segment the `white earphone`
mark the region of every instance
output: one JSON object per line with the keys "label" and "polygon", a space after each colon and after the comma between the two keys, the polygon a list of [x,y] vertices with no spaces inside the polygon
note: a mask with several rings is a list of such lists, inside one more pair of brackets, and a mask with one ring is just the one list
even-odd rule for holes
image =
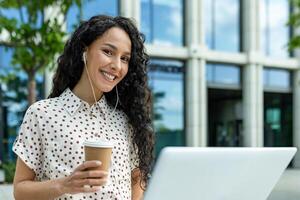
{"label": "white earphone", "polygon": [[86,51],[84,51],[83,54],[82,58],[85,65],[87,64],[86,61]]}
{"label": "white earphone", "polygon": [[[89,72],[87,66],[86,55],[86,51],[84,51],[82,57],[84,64],[85,69],[87,73],[88,78],[92,91],[96,106],[97,105],[98,105],[99,110],[101,110],[101,107],[100,109],[99,104],[97,104],[97,102],[95,94],[94,87],[93,87]],[[115,106],[112,113],[109,114],[113,114],[115,111],[119,102],[119,97],[118,92],[117,85],[115,86],[116,88],[116,98],[117,98]]]}

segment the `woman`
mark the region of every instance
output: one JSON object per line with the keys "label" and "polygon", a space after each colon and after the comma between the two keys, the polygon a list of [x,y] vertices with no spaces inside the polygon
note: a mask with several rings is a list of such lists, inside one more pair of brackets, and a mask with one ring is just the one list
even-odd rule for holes
{"label": "woman", "polygon": [[[48,99],[40,101],[30,106],[25,115],[20,130],[19,135],[14,144],[13,149],[18,156],[14,184],[14,195],[16,200],[21,199],[64,199],[98,199],[141,199],[147,183],[153,157],[153,131],[150,116],[150,93],[147,86],[146,69],[148,58],[143,45],[144,41],[136,27],[129,19],[122,17],[111,17],[102,15],[93,17],[79,26],[67,42],[63,54],[59,57],[57,70],[53,80],[53,89]],[[103,140],[113,142],[115,145],[113,149],[109,173],[99,170],[90,170],[102,164],[96,161],[84,161],[83,142],[87,140]]]}

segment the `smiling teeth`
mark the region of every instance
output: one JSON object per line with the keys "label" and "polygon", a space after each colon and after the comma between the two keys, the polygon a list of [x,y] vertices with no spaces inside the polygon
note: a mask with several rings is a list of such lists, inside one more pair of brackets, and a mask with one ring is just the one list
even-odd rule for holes
{"label": "smiling teeth", "polygon": [[102,72],[104,76],[110,80],[114,80],[115,78],[116,77],[105,72]]}

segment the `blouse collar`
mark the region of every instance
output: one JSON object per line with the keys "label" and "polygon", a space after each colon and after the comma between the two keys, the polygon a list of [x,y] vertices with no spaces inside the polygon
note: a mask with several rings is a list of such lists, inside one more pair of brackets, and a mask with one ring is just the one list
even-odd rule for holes
{"label": "blouse collar", "polygon": [[[60,101],[62,104],[64,108],[70,115],[74,115],[79,109],[82,106],[89,108],[90,107],[89,104],[78,97],[68,88],[59,96]],[[100,111],[106,115],[111,112],[111,109],[106,100],[105,95],[102,95],[101,99],[99,99],[97,103],[100,109]],[[92,105],[92,107],[94,106],[96,105]],[[97,106],[96,109],[98,110]]]}

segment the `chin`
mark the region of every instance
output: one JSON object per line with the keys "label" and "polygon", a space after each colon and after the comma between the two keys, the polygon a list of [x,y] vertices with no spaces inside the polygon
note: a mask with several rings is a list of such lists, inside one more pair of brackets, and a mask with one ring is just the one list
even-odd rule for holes
{"label": "chin", "polygon": [[101,88],[101,91],[105,93],[111,92],[113,89],[114,88],[108,87],[106,88]]}

